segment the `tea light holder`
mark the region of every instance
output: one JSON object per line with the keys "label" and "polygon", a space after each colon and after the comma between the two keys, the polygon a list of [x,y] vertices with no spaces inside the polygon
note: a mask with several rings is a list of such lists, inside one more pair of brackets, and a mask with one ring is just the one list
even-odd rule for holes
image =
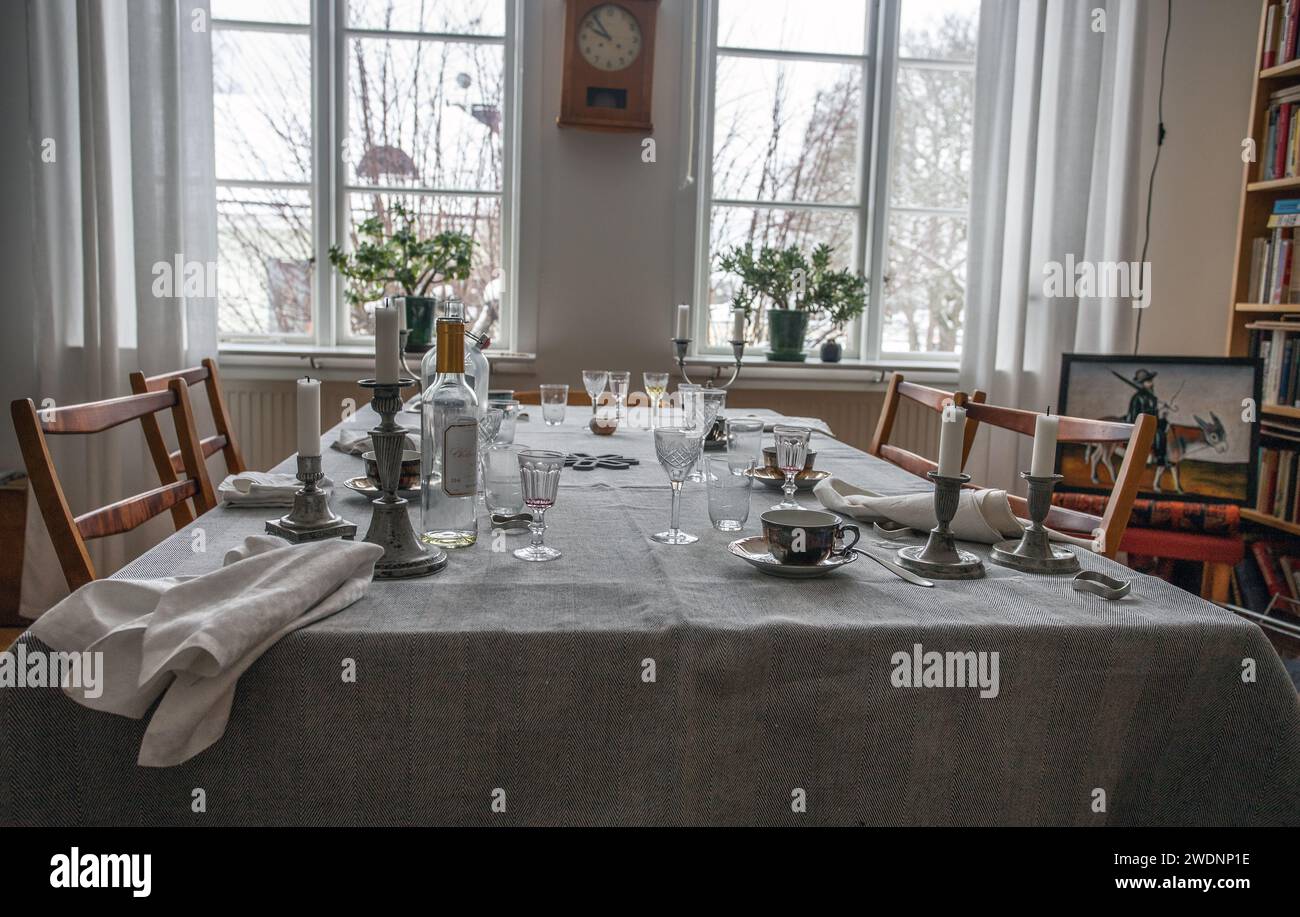
{"label": "tea light holder", "polygon": [[970,480],[969,474],[944,475],[932,470],[927,476],[934,484],[934,508],[937,521],[925,544],[901,548],[897,553],[898,563],[909,571],[940,579],[974,579],[985,576],[984,564],[976,554],[958,548],[949,526],[957,511],[962,486]]}
{"label": "tea light holder", "polygon": [[417,537],[410,519],[407,499],[397,496],[406,431],[394,421],[394,416],[402,407],[401,390],[415,384],[414,378],[403,378],[394,383],[380,383],[373,379],[361,379],[358,384],[373,391],[372,406],[381,416],[380,424],[370,431],[376,462],[381,496],[372,502],[373,514],[364,540],[385,549],[383,557],[376,563],[374,577],[378,579],[416,577],[436,573],[447,564],[447,553],[439,547],[422,544]]}
{"label": "tea light holder", "polygon": [[276,520],[268,520],[265,524],[265,531],[293,543],[302,543],[336,537],[353,540],[358,527],[335,514],[329,507],[328,494],[317,486],[323,476],[321,456],[306,456],[298,455],[296,477],[303,484],[294,494],[293,506],[290,512]]}
{"label": "tea light holder", "polygon": [[989,558],[995,563],[1024,572],[1046,574],[1074,574],[1082,568],[1073,550],[1052,543],[1047,530],[1043,523],[1051,507],[1051,497],[1056,484],[1064,478],[1061,474],[1036,476],[1022,471],[1021,476],[1028,484],[1027,503],[1031,522],[1019,540],[1011,539],[994,544]]}

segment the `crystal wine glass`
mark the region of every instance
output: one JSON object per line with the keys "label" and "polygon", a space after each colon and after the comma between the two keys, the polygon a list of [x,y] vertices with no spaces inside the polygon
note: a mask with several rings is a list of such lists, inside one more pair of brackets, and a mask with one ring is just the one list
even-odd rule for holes
{"label": "crystal wine glass", "polygon": [[621,425],[624,420],[624,409],[629,391],[631,373],[627,371],[608,371],[609,386],[615,400],[616,412],[616,421]]}
{"label": "crystal wine glass", "polygon": [[500,429],[504,416],[504,410],[499,407],[487,407],[478,421],[478,450],[479,462],[478,499],[482,500],[484,492],[483,479],[483,462],[486,451],[493,443]]}
{"label": "crystal wine glass", "polygon": [[552,560],[561,557],[561,551],[543,544],[545,528],[544,514],[554,503],[558,493],[559,478],[564,467],[565,453],[546,450],[525,450],[517,454],[524,504],[532,511],[533,519],[530,528],[532,538],[529,546],[515,550],[513,555],[521,560],[538,562]]}
{"label": "crystal wine glass", "polygon": [[643,382],[646,393],[650,400],[650,426],[652,431],[655,426],[655,421],[659,408],[661,399],[667,388],[669,378],[669,374],[665,372],[645,372],[643,376]]}
{"label": "crystal wine glass", "polygon": [[604,392],[609,378],[609,371],[583,370],[582,375],[584,387],[592,402],[593,418],[597,413],[599,396]]}
{"label": "crystal wine glass", "polygon": [[795,482],[797,474],[803,470],[806,459],[811,432],[810,428],[784,425],[775,425],[774,430],[775,451],[778,466],[785,476],[785,482],[783,486],[784,500],[771,508],[776,509],[802,509],[800,505],[795,499],[796,486]]}
{"label": "crystal wine glass", "polygon": [[[702,388],[699,393],[698,421],[705,440],[707,441],[719,414],[725,406],[726,390],[707,388]],[[698,466],[686,479],[692,482],[704,482],[706,479]]]}
{"label": "crystal wine glass", "polygon": [[664,427],[654,430],[656,454],[660,463],[667,473],[672,487],[672,508],[670,530],[652,535],[654,541],[665,544],[680,545],[695,543],[699,537],[680,531],[679,525],[680,497],[683,482],[691,469],[699,459],[704,435],[700,430],[681,427]]}

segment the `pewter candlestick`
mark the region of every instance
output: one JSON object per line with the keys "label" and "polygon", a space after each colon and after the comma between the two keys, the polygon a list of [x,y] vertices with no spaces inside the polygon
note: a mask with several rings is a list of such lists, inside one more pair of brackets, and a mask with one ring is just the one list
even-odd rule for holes
{"label": "pewter candlestick", "polygon": [[1018,541],[1014,539],[998,542],[992,549],[990,558],[993,562],[1025,572],[1049,574],[1074,573],[1080,571],[1080,563],[1072,550],[1051,543],[1048,532],[1043,523],[1051,507],[1051,499],[1054,488],[1064,476],[1059,474],[1036,476],[1023,471],[1020,476],[1029,483],[1027,501],[1031,523]]}
{"label": "pewter candlestick", "polygon": [[[725,389],[735,382],[741,369],[745,345],[744,340],[732,340],[734,365],[729,379],[720,385],[715,384],[720,377],[723,367],[715,367],[712,376],[703,383],[703,388],[720,388]],[[685,366],[691,338],[673,338],[676,362],[682,377],[688,384],[692,383]],[[720,415],[715,418],[713,426],[706,434],[704,441],[704,447],[715,447],[718,442],[725,442],[725,419]]]}
{"label": "pewter candlestick", "polygon": [[380,425],[370,431],[382,496],[372,503],[373,515],[364,541],[383,547],[385,554],[375,565],[375,578],[392,578],[421,576],[438,572],[447,564],[447,553],[440,548],[421,544],[416,535],[408,513],[408,501],[396,495],[407,431],[394,422],[394,416],[402,406],[401,389],[416,384],[414,379],[404,378],[395,383],[381,383],[372,379],[360,380],[359,385],[373,390],[372,405],[381,417]]}
{"label": "pewter candlestick", "polygon": [[321,456],[306,456],[298,455],[296,477],[303,485],[295,492],[292,510],[277,520],[268,520],[265,524],[265,531],[294,543],[308,542],[334,537],[353,539],[358,527],[334,514],[328,504],[328,494],[318,488],[317,484],[323,477]]}
{"label": "pewter candlestick", "polygon": [[971,579],[983,577],[985,573],[982,561],[973,553],[957,548],[949,527],[958,507],[962,485],[970,480],[969,474],[943,475],[933,471],[926,476],[935,484],[934,505],[937,521],[925,545],[904,547],[897,552],[898,563],[907,569],[930,577],[942,579]]}

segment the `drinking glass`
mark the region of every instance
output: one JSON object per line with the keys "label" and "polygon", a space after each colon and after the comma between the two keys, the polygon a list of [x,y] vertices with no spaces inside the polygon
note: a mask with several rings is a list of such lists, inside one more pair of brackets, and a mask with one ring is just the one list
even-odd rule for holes
{"label": "drinking glass", "polygon": [[484,491],[482,458],[485,454],[486,449],[492,444],[499,431],[505,413],[498,407],[488,407],[483,412],[478,423],[478,453],[480,460],[478,487],[477,495],[481,499]]}
{"label": "drinking glass", "polygon": [[569,388],[568,384],[544,384],[539,386],[541,404],[544,422],[548,426],[557,426],[563,424],[568,398]]}
{"label": "drinking glass", "polygon": [[752,455],[727,451],[705,457],[709,517],[715,529],[728,532],[741,530],[749,515],[752,472],[755,463]]}
{"label": "drinking glass", "polygon": [[757,465],[761,459],[762,435],[764,431],[764,423],[761,419],[753,418],[727,418],[726,425],[728,451],[749,455]]}
{"label": "drinking glass", "polygon": [[[485,504],[489,513],[495,515],[516,515],[525,511],[518,454],[529,450],[528,446],[510,443],[497,443],[490,446],[484,454],[484,490]],[[506,528],[507,534],[517,533],[518,529]]]}
{"label": "drinking glass", "polygon": [[[725,405],[726,391],[720,389],[702,388],[699,393],[698,422],[707,442],[718,415]],[[705,478],[698,467],[686,479],[692,482],[703,482]]]}
{"label": "drinking glass", "polygon": [[624,420],[624,408],[629,391],[631,375],[629,371],[608,371],[609,388],[614,395],[616,407],[616,419],[621,426]]}
{"label": "drinking glass", "polygon": [[669,374],[665,372],[645,372],[643,376],[644,389],[650,400],[650,429],[654,429],[656,416],[660,406],[660,401],[667,388],[669,378]]}
{"label": "drinking glass", "polygon": [[783,486],[784,500],[771,508],[776,509],[802,509],[794,497],[796,489],[795,480],[798,473],[803,470],[806,459],[811,432],[810,428],[784,425],[775,425],[774,432],[775,449],[778,466],[785,476],[785,482]]}
{"label": "drinking glass", "polygon": [[513,555],[521,560],[538,562],[552,560],[561,556],[561,552],[543,544],[545,528],[544,514],[554,503],[558,493],[559,478],[564,467],[565,453],[545,450],[522,450],[517,455],[518,470],[524,503],[532,512],[533,520],[529,528],[532,538],[529,546],[515,550]]}
{"label": "drinking glass", "polygon": [[698,537],[682,532],[679,527],[680,498],[683,481],[700,456],[703,437],[702,431],[681,427],[662,427],[654,431],[656,454],[661,465],[668,474],[672,490],[672,509],[670,530],[652,535],[654,541],[665,544],[678,545],[690,544],[698,541]]}
{"label": "drinking glass", "polygon": [[503,401],[490,402],[491,407],[500,409],[503,415],[498,431],[494,439],[494,443],[502,443],[506,444],[513,443],[516,433],[517,420],[521,410],[520,403],[516,400],[507,400]]}
{"label": "drinking glass", "polygon": [[597,415],[598,401],[599,397],[605,389],[609,378],[609,371],[583,370],[582,375],[585,390],[592,401],[592,409],[593,417]]}

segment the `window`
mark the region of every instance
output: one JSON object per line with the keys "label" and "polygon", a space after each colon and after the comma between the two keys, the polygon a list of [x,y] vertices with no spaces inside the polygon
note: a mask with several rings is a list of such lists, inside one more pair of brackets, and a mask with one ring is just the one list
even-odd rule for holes
{"label": "window", "polygon": [[[702,84],[701,159],[708,166],[701,182],[695,301],[709,303],[695,318],[700,352],[729,353],[731,297],[739,279],[720,271],[718,257],[734,245],[797,246],[809,253],[820,242],[833,246],[835,266],[861,271],[869,278],[868,311],[842,334],[846,356],[870,360],[908,358],[951,359],[960,352],[965,286],[975,47],[980,0],[714,0],[708,5],[709,64]],[[806,341],[812,350],[837,332],[825,319],[812,320]],[[751,317],[748,335],[751,352],[766,348],[766,324],[761,314]]]}
{"label": "window", "polygon": [[422,236],[455,229],[476,240],[471,276],[434,291],[464,299],[473,330],[490,335],[502,350],[512,345],[511,260],[514,252],[515,52],[517,0],[212,0],[219,266],[219,329],[224,343],[322,347],[367,344],[374,324],[363,306],[347,302],[343,282],[327,261],[329,246],[353,247],[359,222],[374,216],[391,228],[396,204],[416,214]]}

